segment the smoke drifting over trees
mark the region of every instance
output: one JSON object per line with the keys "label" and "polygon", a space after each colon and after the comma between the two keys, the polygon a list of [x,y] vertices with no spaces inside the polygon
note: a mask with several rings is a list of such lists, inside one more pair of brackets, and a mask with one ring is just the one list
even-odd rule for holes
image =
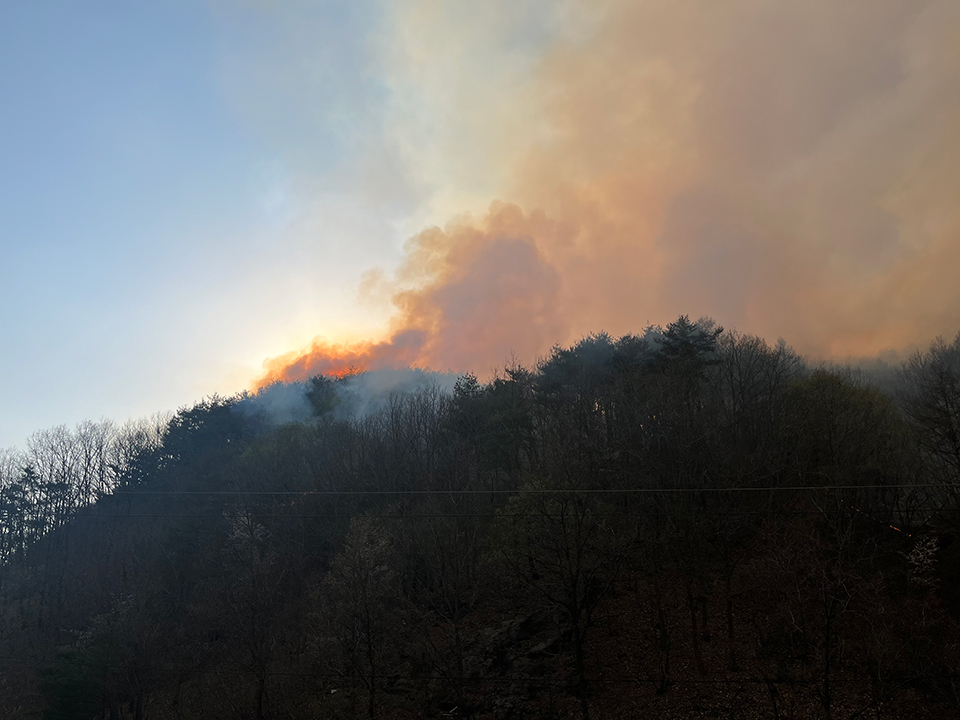
{"label": "smoke drifting over trees", "polygon": [[340,376],[313,375],[308,381],[278,382],[261,388],[253,394],[246,394],[235,405],[237,411],[244,415],[262,420],[272,426],[305,421],[315,415],[328,413],[339,420],[350,420],[362,418],[380,411],[398,394],[411,394],[422,391],[435,390],[448,393],[453,391],[457,376],[449,373],[439,373],[413,368],[362,371],[357,370]]}

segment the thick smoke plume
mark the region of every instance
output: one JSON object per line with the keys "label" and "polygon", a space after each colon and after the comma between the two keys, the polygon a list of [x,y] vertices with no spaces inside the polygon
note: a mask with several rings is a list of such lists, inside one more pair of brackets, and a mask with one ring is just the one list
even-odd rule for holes
{"label": "thick smoke plume", "polygon": [[406,260],[396,284],[408,283],[413,288],[396,290],[392,299],[397,311],[388,341],[355,345],[334,345],[317,340],[309,351],[269,360],[261,385],[280,380],[301,380],[317,374],[341,375],[352,369],[380,369],[412,366],[459,371],[476,368],[488,371],[513,356],[530,358],[566,334],[567,322],[558,301],[562,284],[558,270],[541,254],[541,244],[562,242],[560,226],[538,214],[530,218],[514,206],[495,206],[482,222],[455,221],[444,229],[430,228],[409,241]]}
{"label": "thick smoke plume", "polygon": [[[324,345],[268,361],[260,384],[349,369],[415,366],[483,372],[513,355],[524,362],[589,331],[629,332],[683,313],[712,315],[723,325],[766,336],[785,335],[800,352],[828,357],[863,355],[917,346],[937,334],[953,335],[960,324],[960,8],[956,0],[811,0],[791,3],[768,0],[615,0],[563,5],[569,10],[537,63],[532,80],[485,111],[479,104],[459,109],[471,157],[487,146],[502,165],[498,201],[483,218],[462,217],[410,239],[404,264],[390,286],[396,311],[387,339],[363,346]],[[411,48],[434,32],[448,37],[472,31],[452,13],[431,13],[412,3],[422,34],[407,34]],[[463,88],[484,72],[476,61],[460,69]],[[522,123],[508,117],[512,105],[523,109]],[[456,127],[455,112],[444,120]]]}

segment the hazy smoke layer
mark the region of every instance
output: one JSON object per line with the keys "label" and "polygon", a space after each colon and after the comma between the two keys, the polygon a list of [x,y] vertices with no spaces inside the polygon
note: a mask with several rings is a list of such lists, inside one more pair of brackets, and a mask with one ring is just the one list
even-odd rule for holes
{"label": "hazy smoke layer", "polygon": [[[328,390],[335,398],[325,412],[330,412],[337,419],[357,419],[377,412],[387,406],[394,395],[413,395],[419,392],[436,391],[447,394],[452,393],[457,378],[456,374],[431,372],[418,369],[386,369],[360,373],[342,378],[329,386]],[[308,397],[309,383],[295,381],[287,383],[278,382],[261,388],[238,402],[237,410],[247,416],[256,417],[273,426],[305,421],[314,415],[315,411]],[[0,471],[4,457],[0,454]]]}
{"label": "hazy smoke layer", "polygon": [[260,418],[270,425],[277,426],[295,422],[303,422],[312,416],[312,408],[306,396],[306,385],[301,382],[282,383],[278,382],[261,388],[255,393],[248,395],[236,404],[236,410],[246,416]]}
{"label": "hazy smoke layer", "polygon": [[[489,124],[470,106],[469,151],[506,144],[514,150],[501,157],[501,198],[482,219],[460,218],[411,239],[405,264],[391,285],[396,312],[388,339],[356,348],[318,344],[306,351],[266,362],[263,382],[345,370],[350,365],[375,368],[414,365],[483,372],[514,354],[523,361],[589,331],[627,332],[686,313],[711,315],[724,325],[767,336],[784,335],[801,352],[829,356],[863,355],[925,343],[936,334],[954,334],[960,323],[960,8],[956,0],[812,0],[788,3],[771,0],[616,0],[566,5],[569,12],[538,61],[531,82],[490,109]],[[471,30],[446,13],[438,30],[448,35]],[[466,86],[484,71],[465,63],[460,80]],[[515,100],[524,120],[511,124],[507,109]]]}

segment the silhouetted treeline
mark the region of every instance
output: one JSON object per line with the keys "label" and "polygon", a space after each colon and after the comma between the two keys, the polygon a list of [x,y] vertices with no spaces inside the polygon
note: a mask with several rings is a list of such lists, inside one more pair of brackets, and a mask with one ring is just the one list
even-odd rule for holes
{"label": "silhouetted treeline", "polygon": [[[601,333],[553,351],[533,368],[509,366],[489,382],[462,375],[451,393],[430,385],[360,403],[356,382],[322,377],[270,397],[214,397],[173,414],[119,427],[103,421],[37,433],[22,450],[0,455],[0,716],[7,718],[231,718],[593,717],[960,718],[960,542],[960,340],[937,342],[902,366],[886,393],[851,369],[807,366],[790,348],[682,317],[668,326],[616,339]],[[307,419],[294,423],[278,408],[291,397]]]}

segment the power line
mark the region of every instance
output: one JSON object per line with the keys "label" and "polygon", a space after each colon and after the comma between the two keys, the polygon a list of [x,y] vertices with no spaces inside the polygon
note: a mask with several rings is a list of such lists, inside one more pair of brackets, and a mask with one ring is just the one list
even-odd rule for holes
{"label": "power line", "polygon": [[366,496],[482,495],[603,494],[652,494],[758,492],[796,492],[830,490],[882,490],[944,488],[948,486],[942,483],[919,483],[914,484],[858,485],[776,486],[702,487],[667,487],[614,489],[610,488],[493,489],[369,490],[305,490],[301,491],[285,490],[276,491],[258,490],[123,490],[108,496],[117,498],[140,495],[194,495],[217,496],[223,495],[266,496]]}
{"label": "power line", "polygon": [[[544,517],[546,513],[394,513],[387,514],[311,513],[287,513],[240,511],[236,515],[243,517],[287,519],[350,519],[354,517],[381,519],[398,519],[487,518],[491,519]],[[693,514],[697,516],[722,517],[726,518],[745,517],[795,516],[799,517],[810,516],[860,514],[870,517],[869,511],[851,509],[840,510],[819,510],[723,511],[697,510]],[[228,510],[220,513],[208,514],[180,513],[104,513],[82,514],[69,517],[69,522],[79,519],[135,518],[223,519],[231,516]],[[621,516],[636,509],[632,508],[613,513],[590,513],[590,517],[600,518]],[[924,512],[932,513],[937,511],[928,509]]]}

